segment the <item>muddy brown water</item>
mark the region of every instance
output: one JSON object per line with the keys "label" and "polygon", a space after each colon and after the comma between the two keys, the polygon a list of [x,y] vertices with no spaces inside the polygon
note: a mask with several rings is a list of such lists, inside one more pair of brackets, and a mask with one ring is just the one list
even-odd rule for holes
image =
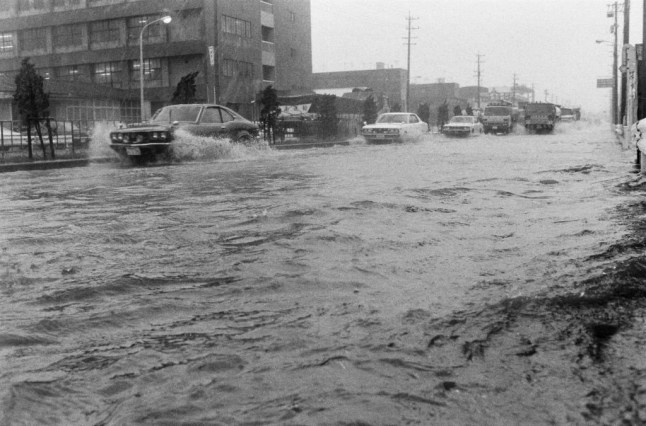
{"label": "muddy brown water", "polygon": [[413,143],[370,146],[356,140],[349,146],[288,152],[208,143],[190,138],[180,141],[173,164],[145,167],[96,164],[86,168],[5,173],[0,191],[0,399],[3,424],[154,424],[265,425],[510,424],[634,424],[646,419],[646,392],[642,279],[646,274],[640,218],[644,218],[643,189],[633,169],[633,151],[620,148],[606,128],[576,122],[551,135],[482,136],[468,139],[447,139],[435,134]]}

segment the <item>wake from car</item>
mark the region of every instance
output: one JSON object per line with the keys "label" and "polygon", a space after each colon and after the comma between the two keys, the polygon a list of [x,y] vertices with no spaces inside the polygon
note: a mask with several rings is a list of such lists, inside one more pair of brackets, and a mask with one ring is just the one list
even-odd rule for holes
{"label": "wake from car", "polygon": [[267,142],[263,140],[254,141],[249,143],[241,143],[233,142],[227,138],[218,138],[197,136],[181,129],[177,129],[174,134],[175,138],[171,144],[171,160],[175,162],[194,161],[208,161],[228,159],[250,159],[268,155],[271,151]]}

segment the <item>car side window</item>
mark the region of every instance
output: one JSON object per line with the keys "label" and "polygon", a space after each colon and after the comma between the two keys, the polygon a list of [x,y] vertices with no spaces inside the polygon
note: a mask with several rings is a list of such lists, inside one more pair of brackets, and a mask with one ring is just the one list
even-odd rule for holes
{"label": "car side window", "polygon": [[234,121],[234,116],[229,113],[228,111],[221,109],[220,109],[222,117],[222,122]]}
{"label": "car side window", "polygon": [[417,117],[413,115],[409,115],[409,122],[412,123],[417,123],[418,121]]}
{"label": "car side window", "polygon": [[223,123],[222,119],[220,115],[220,109],[216,107],[209,107],[204,110],[201,121],[203,123]]}

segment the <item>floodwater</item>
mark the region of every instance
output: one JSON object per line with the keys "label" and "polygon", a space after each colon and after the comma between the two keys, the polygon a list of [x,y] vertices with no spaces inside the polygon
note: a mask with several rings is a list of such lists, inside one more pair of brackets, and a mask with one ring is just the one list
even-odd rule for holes
{"label": "floodwater", "polygon": [[552,135],[481,136],[468,139],[447,139],[437,134],[406,144],[367,145],[356,139],[350,146],[291,151],[231,146],[221,141],[216,149],[186,137],[172,164],[144,167],[98,164],[85,168],[6,173],[0,176],[0,407],[2,424],[311,425],[460,424],[606,424],[639,419],[646,410],[646,365],[636,353],[643,339],[638,332],[611,351],[605,350],[615,335],[645,328],[624,303],[621,319],[602,302],[619,298],[587,296],[601,293],[609,264],[632,251],[619,243],[634,234],[630,219],[644,214],[635,180],[632,150],[622,150],[606,127],[581,122],[563,126]]}

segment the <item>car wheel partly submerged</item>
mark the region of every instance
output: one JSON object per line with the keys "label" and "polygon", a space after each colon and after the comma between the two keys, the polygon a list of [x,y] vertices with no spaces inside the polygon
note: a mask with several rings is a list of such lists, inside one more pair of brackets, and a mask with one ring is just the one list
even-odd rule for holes
{"label": "car wheel partly submerged", "polygon": [[235,141],[237,142],[246,144],[251,142],[252,138],[250,134],[246,131],[240,131],[236,136]]}

